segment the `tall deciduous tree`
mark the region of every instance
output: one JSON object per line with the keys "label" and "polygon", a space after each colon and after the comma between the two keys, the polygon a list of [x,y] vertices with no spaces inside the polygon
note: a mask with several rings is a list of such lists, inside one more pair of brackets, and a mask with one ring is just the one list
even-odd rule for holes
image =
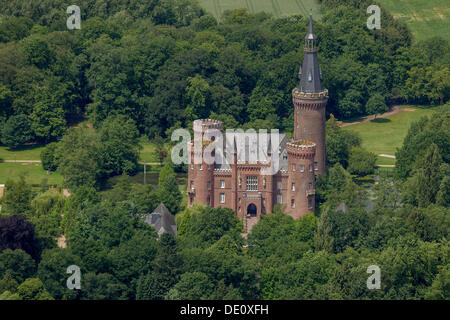
{"label": "tall deciduous tree", "polygon": [[68,188],[74,190],[82,186],[89,187],[98,187],[102,173],[100,147],[100,143],[97,135],[86,128],[71,129],[62,139],[59,144],[57,149],[58,165],[58,170],[64,177],[64,182]]}
{"label": "tall deciduous tree", "polygon": [[129,174],[135,173],[139,154],[138,131],[134,122],[134,121],[124,116],[119,116],[115,117],[109,117],[103,122],[99,133],[100,146],[100,156],[102,160],[102,168],[107,175],[116,175],[124,173]]}
{"label": "tall deciduous tree", "polygon": [[380,94],[376,94],[372,95],[367,102],[365,107],[368,114],[374,114],[376,119],[377,115],[385,112],[389,109],[385,102],[385,98]]}
{"label": "tall deciduous tree", "polygon": [[21,114],[16,116],[12,116],[8,119],[4,125],[2,133],[2,142],[6,145],[10,147],[15,148],[24,144],[31,141],[34,137],[30,119],[24,114]]}

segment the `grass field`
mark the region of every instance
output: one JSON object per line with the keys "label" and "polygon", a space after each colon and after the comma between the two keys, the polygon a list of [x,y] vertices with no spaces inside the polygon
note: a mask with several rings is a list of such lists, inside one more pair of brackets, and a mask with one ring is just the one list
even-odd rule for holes
{"label": "grass field", "polygon": [[[412,106],[403,106],[412,111],[403,111],[390,117],[375,120],[349,126],[342,128],[345,130],[351,130],[357,132],[362,139],[362,147],[376,154],[382,154],[395,155],[396,149],[401,146],[410,126],[412,122],[416,121],[423,116],[429,116],[435,112],[436,108]],[[395,160],[393,159],[378,157],[377,164],[394,164]]]}
{"label": "grass field", "polygon": [[0,163],[0,184],[4,184],[10,178],[14,179],[18,179],[20,173],[25,173],[27,183],[37,185],[41,184],[43,179],[47,179],[47,184],[52,185],[61,184],[63,180],[62,176],[60,174],[53,172],[48,176],[47,173],[42,167],[41,163]]}
{"label": "grass field", "polygon": [[[408,26],[416,39],[420,40],[429,38],[438,35],[450,41],[450,0],[376,0],[382,5],[397,19],[405,22]],[[383,22],[381,21],[382,26],[383,28]]]}
{"label": "grass field", "polygon": [[156,147],[154,143],[147,141],[143,141],[145,142],[141,142],[142,149],[140,150],[140,154],[139,161],[142,162],[159,162],[160,160],[157,155],[156,152]]}
{"label": "grass field", "polygon": [[216,18],[220,19],[224,11],[239,8],[247,8],[250,13],[257,13],[262,11],[273,14],[276,17],[288,16],[295,14],[309,15],[311,9],[316,20],[320,17],[319,4],[317,0],[199,0],[200,4],[208,11],[212,13]]}
{"label": "grass field", "polygon": [[0,146],[0,160],[40,160],[40,154],[44,147],[43,145],[30,145],[28,146],[21,147],[17,149],[11,149],[4,146]]}

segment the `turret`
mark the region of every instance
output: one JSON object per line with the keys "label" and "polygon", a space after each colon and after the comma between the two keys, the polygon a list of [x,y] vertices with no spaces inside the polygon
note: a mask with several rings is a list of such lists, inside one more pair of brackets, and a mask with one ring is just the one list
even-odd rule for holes
{"label": "turret", "polygon": [[[211,143],[214,138],[210,139],[206,134],[207,130],[214,129],[221,131],[223,130],[223,125],[221,121],[209,119],[200,119],[193,122],[194,134],[194,141],[189,144],[188,149],[190,156],[190,160],[188,172],[188,205],[191,205],[195,202],[199,202],[212,207],[214,206],[214,163],[207,163],[204,152],[206,147]],[[196,163],[195,157],[198,157],[200,163]],[[199,143],[198,147],[195,146],[195,142]],[[211,156],[215,156],[214,151]]]}
{"label": "turret", "polygon": [[310,141],[302,140],[287,143],[288,163],[288,186],[287,194],[288,198],[286,202],[286,212],[295,219],[297,219],[306,214],[314,211],[315,197],[315,184],[314,163],[314,159],[316,152],[316,144]]}

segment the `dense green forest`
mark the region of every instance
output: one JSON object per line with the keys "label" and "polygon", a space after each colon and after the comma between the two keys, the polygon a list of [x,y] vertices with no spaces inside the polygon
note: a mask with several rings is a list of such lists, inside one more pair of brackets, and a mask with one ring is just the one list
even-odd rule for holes
{"label": "dense green forest", "polygon": [[[132,118],[141,134],[166,137],[172,129],[190,125],[192,119],[209,117],[222,119],[227,126],[279,128],[288,132],[292,131],[292,115],[291,90],[297,83],[297,73],[302,60],[304,37],[307,25],[304,17],[298,16],[276,19],[266,14],[249,15],[244,9],[227,12],[220,24],[195,3],[188,0],[103,1],[79,0],[82,17],[81,30],[66,30],[67,15],[64,9],[70,4],[62,0],[38,0],[30,2],[15,0],[1,0],[0,5],[3,9],[0,27],[0,99],[3,142],[13,147],[34,140],[49,142],[63,135],[68,127],[86,118],[98,129],[107,117],[122,114]],[[373,31],[366,28],[367,14],[347,1],[329,1],[323,2],[323,18],[315,24],[320,48],[320,63],[324,77],[324,84],[329,90],[331,99],[326,110],[340,120],[364,115],[371,111],[369,100],[374,96],[387,103],[394,97],[405,101],[424,104],[445,102],[449,97],[449,43],[439,38],[413,43],[408,28],[394,20],[388,12],[382,11],[383,29]],[[365,4],[355,1],[362,9]]]}
{"label": "dense green forest", "polygon": [[[383,29],[374,31],[366,28],[365,1],[322,0],[322,20],[315,23],[324,85],[329,89],[327,136],[327,175],[318,178],[316,189],[317,210],[296,221],[284,214],[281,206],[263,217],[246,239],[241,236],[242,224],[231,210],[198,206],[187,208],[176,183],[175,171],[180,170],[167,159],[160,173],[158,186],[131,184],[125,175],[135,172],[141,134],[155,140],[162,154],[164,141],[175,128],[190,127],[193,119],[210,117],[224,121],[225,127],[279,128],[289,134],[293,129],[291,90],[296,86],[307,23],[302,15],[276,19],[266,14],[251,15],[243,9],[226,12],[220,23],[191,0],[79,0],[82,18],[81,30],[67,30],[65,9],[72,3],[61,0],[0,0],[0,85],[1,142],[13,148],[34,141],[48,143],[40,158],[45,169],[61,171],[71,195],[65,198],[60,188],[34,188],[21,176],[8,181],[1,203],[0,230],[0,299],[42,300],[47,299],[449,299],[450,155],[449,44],[438,37],[419,42],[413,41],[407,28],[382,10]],[[341,129],[336,121],[369,114],[394,100],[425,104],[444,104],[436,114],[413,124],[398,153],[394,174],[377,173],[375,184],[362,184],[350,174],[362,176],[373,173],[375,157],[362,149],[359,137]],[[177,217],[178,237],[165,234],[159,239],[154,229],[143,222],[143,217],[153,211],[161,201]],[[80,265],[82,272],[82,290],[67,290],[68,265]],[[381,270],[381,290],[367,290],[367,266],[378,265]],[[110,191],[101,188],[106,177],[124,175]],[[65,235],[67,248],[58,248],[56,238]],[[78,124],[86,119],[94,128]]]}

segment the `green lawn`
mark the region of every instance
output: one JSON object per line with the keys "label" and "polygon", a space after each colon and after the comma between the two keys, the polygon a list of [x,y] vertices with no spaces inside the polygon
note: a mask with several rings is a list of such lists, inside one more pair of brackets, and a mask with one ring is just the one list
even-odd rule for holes
{"label": "green lawn", "polygon": [[4,184],[10,178],[17,179],[20,173],[26,173],[26,181],[31,184],[37,185],[41,184],[43,179],[47,179],[47,184],[54,185],[62,183],[63,179],[61,175],[57,173],[53,172],[48,176],[47,173],[42,167],[41,163],[0,163],[0,184]]}
{"label": "green lawn", "polygon": [[[450,1],[446,0],[378,0],[378,2],[386,8],[397,19],[405,22],[408,26],[416,39],[420,40],[429,38],[438,35],[450,41]],[[381,27],[383,27],[383,21],[381,21]]]}
{"label": "green lawn", "polygon": [[[412,122],[416,121],[425,115],[428,116],[432,115],[435,111],[437,107],[429,108],[431,107],[404,106],[404,108],[412,109],[415,111],[403,111],[390,117],[344,127],[343,130],[351,130],[357,132],[362,139],[362,147],[376,154],[382,154],[395,155],[396,149],[401,146],[410,126]],[[377,164],[394,164],[393,159],[379,157]]]}
{"label": "green lawn", "polygon": [[377,162],[375,162],[379,165],[395,165],[395,161],[397,160],[390,158],[382,157],[378,156],[377,158]]}
{"label": "green lawn", "polygon": [[20,147],[17,149],[11,149],[5,146],[0,146],[0,160],[40,160],[40,154],[44,147],[44,145],[39,145],[31,145]]}
{"label": "green lawn", "polygon": [[139,161],[142,162],[158,162],[160,161],[157,154],[156,153],[156,148],[155,144],[149,141],[143,141],[145,142],[141,142],[142,149],[140,150],[140,154]]}
{"label": "green lawn", "polygon": [[288,15],[298,14],[309,15],[310,9],[312,9],[315,19],[320,18],[319,3],[317,0],[199,0],[200,4],[208,11],[212,13],[216,18],[220,19],[224,11],[239,8],[247,8],[250,13],[257,13],[263,11],[268,13],[272,13],[275,17],[290,16]]}

